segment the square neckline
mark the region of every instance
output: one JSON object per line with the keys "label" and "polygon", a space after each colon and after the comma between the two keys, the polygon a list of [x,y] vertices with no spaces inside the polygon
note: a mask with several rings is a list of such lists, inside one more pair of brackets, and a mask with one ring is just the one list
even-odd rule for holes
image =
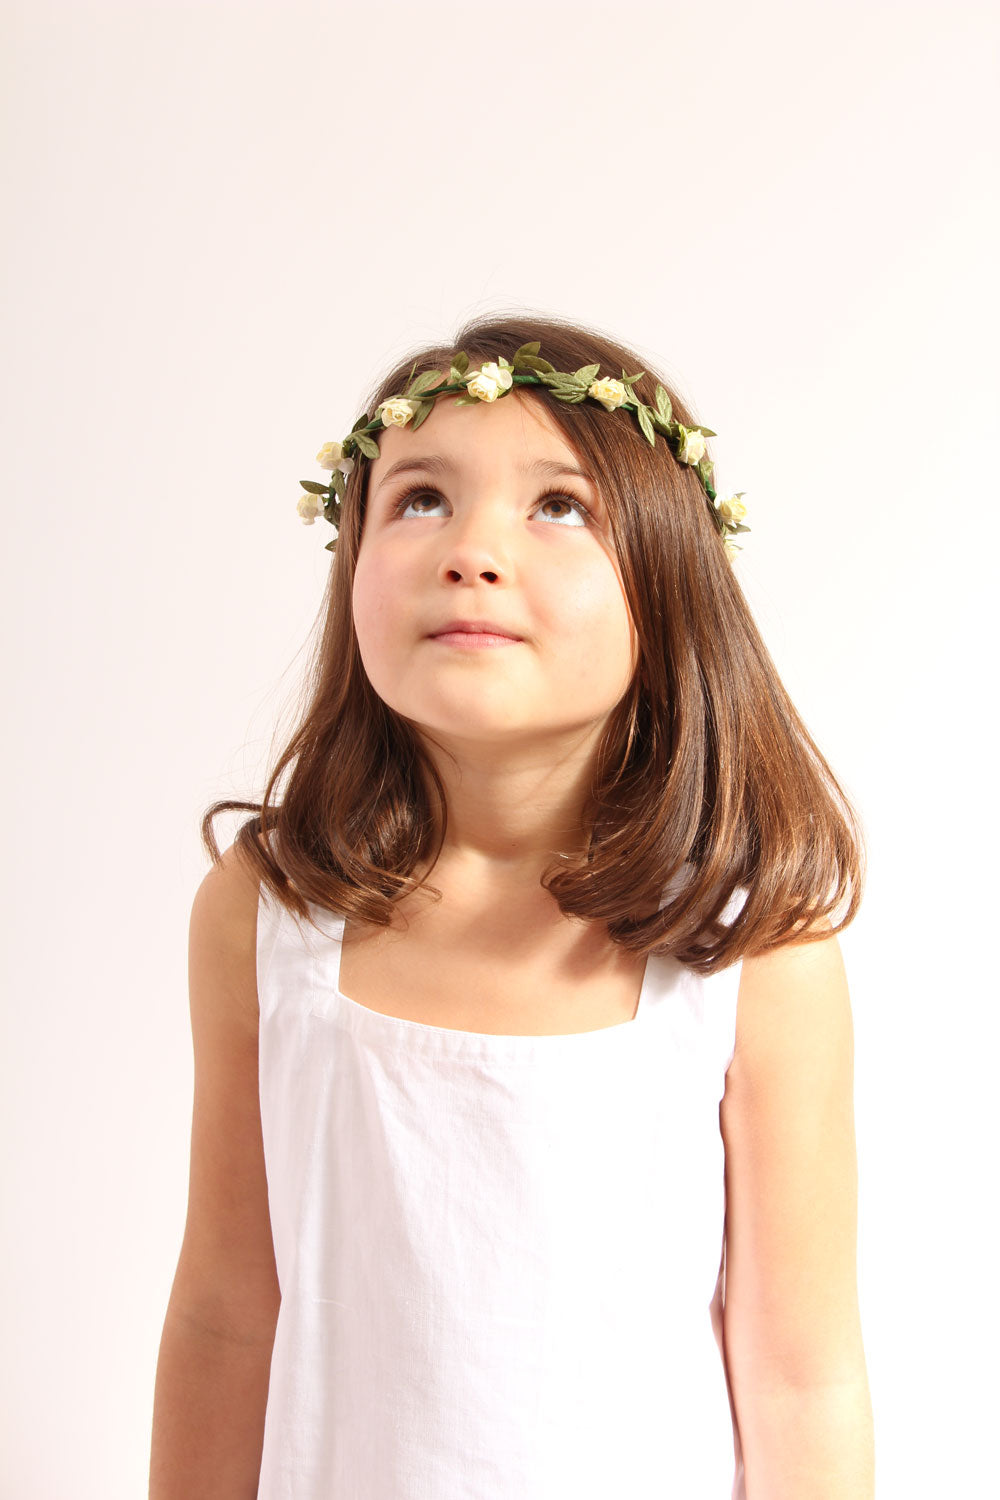
{"label": "square neckline", "polygon": [[651,961],[653,954],[647,954],[636,1009],[630,1019],[583,1031],[547,1033],[496,1033],[441,1026],[397,1016],[367,1006],[347,995],[341,987],[341,972],[346,916],[323,911],[324,916],[330,918],[328,934],[336,943],[336,957],[333,987],[337,1002],[361,1022],[370,1017],[376,1023],[389,1023],[389,1029],[406,1028],[428,1036],[443,1038],[455,1038],[480,1044],[487,1043],[529,1044],[576,1040],[626,1030],[637,1025],[649,1009],[649,994],[653,981]]}

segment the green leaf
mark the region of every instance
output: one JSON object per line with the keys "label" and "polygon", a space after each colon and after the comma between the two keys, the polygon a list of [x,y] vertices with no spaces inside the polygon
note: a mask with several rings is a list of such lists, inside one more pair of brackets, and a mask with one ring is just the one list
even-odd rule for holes
{"label": "green leaf", "polygon": [[716,436],[717,434],[706,427],[700,426],[695,426],[688,430],[699,431],[706,436]]}
{"label": "green leaf", "polygon": [[369,422],[369,418],[367,414],[363,413],[354,424],[351,430],[352,433],[356,433],[359,429],[367,426]]}
{"label": "green leaf", "polygon": [[655,439],[653,423],[651,417],[650,409],[645,404],[639,403],[637,406],[637,413],[639,424],[650,445],[655,447]]}
{"label": "green leaf", "polygon": [[300,483],[305,490],[312,494],[324,496],[328,494],[330,486],[309,480],[301,480]]}
{"label": "green leaf", "polygon": [[346,482],[343,473],[338,469],[332,472],[332,487],[338,497],[342,499],[346,493]]}
{"label": "green leaf", "polygon": [[706,456],[701,459],[696,467],[699,474],[703,482],[708,481],[712,476],[714,465],[712,461]]}
{"label": "green leaf", "polygon": [[326,544],[325,545],[324,549],[332,552],[335,551],[337,543],[337,539],[333,539],[333,540]]}
{"label": "green leaf", "polygon": [[467,395],[459,395],[454,398],[454,403],[457,406],[472,405],[478,405],[483,404],[478,397]]}
{"label": "green leaf", "polygon": [[670,423],[672,416],[672,404],[666,391],[662,385],[657,382],[655,395],[657,411],[664,423]]}
{"label": "green leaf", "polygon": [[645,372],[640,372],[631,376],[627,375],[623,368],[622,373],[622,382],[630,388],[644,377]]}
{"label": "green leaf", "polygon": [[538,355],[540,348],[540,341],[534,341],[522,345],[516,352],[513,359],[513,364],[516,366],[521,359],[525,357]]}
{"label": "green leaf", "polygon": [[454,381],[459,381],[463,379],[467,372],[469,367],[469,357],[467,353],[461,352],[452,360],[451,367],[452,377]]}
{"label": "green leaf", "polygon": [[597,378],[600,367],[599,362],[591,365],[582,367],[575,372],[575,376],[577,380],[588,386]]}
{"label": "green leaf", "polygon": [[579,392],[581,396],[585,395],[590,382],[582,382],[576,376],[560,372],[549,374],[545,372],[537,372],[540,381],[555,392]]}
{"label": "green leaf", "polygon": [[434,405],[434,399],[421,401],[416,412],[408,425],[412,430],[416,430],[426,419],[429,415]]}
{"label": "green leaf", "polygon": [[369,434],[358,431],[355,436],[355,440],[360,451],[364,456],[370,459],[374,459],[378,457],[379,451],[378,444]]}
{"label": "green leaf", "polygon": [[442,376],[440,371],[433,370],[424,372],[414,380],[405,393],[407,399],[413,399],[421,395],[424,391],[441,382]]}
{"label": "green leaf", "polygon": [[527,356],[521,358],[516,358],[514,368],[520,372],[527,370],[538,372],[554,372],[554,366],[549,362],[539,357]]}

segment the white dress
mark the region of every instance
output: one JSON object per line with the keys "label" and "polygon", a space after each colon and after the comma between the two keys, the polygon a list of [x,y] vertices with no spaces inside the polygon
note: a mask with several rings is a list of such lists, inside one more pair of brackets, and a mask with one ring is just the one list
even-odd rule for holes
{"label": "white dress", "polygon": [[706,979],[670,959],[649,957],[635,1019],[597,1031],[551,1036],[490,1035],[426,1025],[374,1012],[340,993],[339,978],[344,919],[312,904],[322,935],[295,918],[261,887],[257,933],[260,1100],[270,1213],[281,1299],[270,1372],[258,1500],[744,1500],[742,1460],[722,1351],[725,1189],[719,1107],[734,1049],[739,963]]}

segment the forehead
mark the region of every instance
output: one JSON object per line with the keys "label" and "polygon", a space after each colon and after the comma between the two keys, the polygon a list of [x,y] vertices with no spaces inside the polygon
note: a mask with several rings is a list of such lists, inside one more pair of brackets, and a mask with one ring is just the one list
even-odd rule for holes
{"label": "forehead", "polygon": [[511,468],[523,468],[526,462],[541,459],[587,468],[546,409],[542,399],[513,391],[493,402],[459,406],[454,396],[439,397],[418,429],[391,426],[378,435],[379,456],[370,463],[370,482],[373,489],[398,462],[429,456],[446,457],[453,464],[472,471],[508,462]]}

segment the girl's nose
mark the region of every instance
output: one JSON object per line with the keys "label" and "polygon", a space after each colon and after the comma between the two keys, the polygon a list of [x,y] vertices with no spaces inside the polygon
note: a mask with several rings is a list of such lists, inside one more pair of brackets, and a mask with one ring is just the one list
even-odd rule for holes
{"label": "girl's nose", "polygon": [[452,516],[441,534],[442,538],[440,565],[442,576],[468,578],[484,575],[506,577],[511,565],[510,511],[501,504],[483,503],[470,506],[463,511]]}

